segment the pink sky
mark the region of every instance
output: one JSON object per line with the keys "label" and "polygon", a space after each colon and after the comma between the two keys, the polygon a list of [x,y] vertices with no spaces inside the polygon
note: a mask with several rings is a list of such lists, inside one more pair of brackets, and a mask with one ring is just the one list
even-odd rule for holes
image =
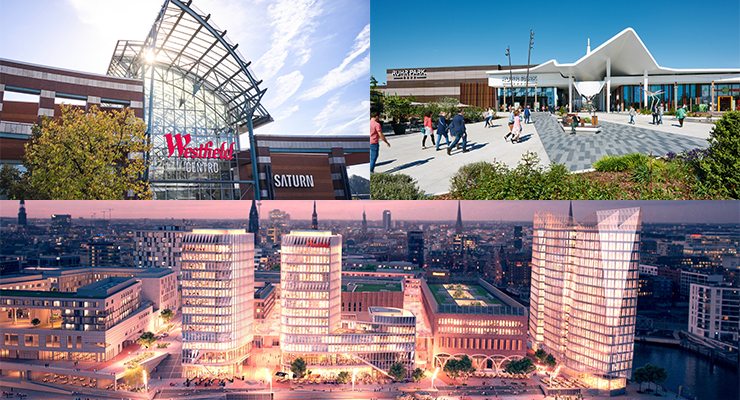
{"label": "pink sky", "polygon": [[[50,218],[51,214],[71,214],[74,219],[81,217],[88,219],[96,212],[96,218],[108,217],[108,208],[112,209],[113,219],[122,218],[229,219],[247,219],[251,202],[247,201],[26,201],[26,208],[29,218]],[[579,220],[597,210],[642,206],[644,222],[677,222],[740,223],[740,201],[573,201],[574,216]],[[381,220],[383,210],[391,210],[393,220],[452,220],[456,219],[457,201],[316,201],[319,219],[360,219],[364,208],[369,220]],[[568,213],[568,201],[462,201],[462,215],[464,220],[532,221],[534,211],[543,210],[559,213]],[[313,201],[262,201],[261,217],[266,218],[268,210],[279,209],[290,213],[292,219],[310,219],[313,207]],[[0,217],[17,217],[19,201],[0,201]]]}

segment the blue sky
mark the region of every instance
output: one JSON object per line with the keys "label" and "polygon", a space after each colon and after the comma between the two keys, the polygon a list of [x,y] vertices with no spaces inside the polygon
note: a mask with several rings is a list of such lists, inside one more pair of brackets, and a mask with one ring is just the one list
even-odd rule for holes
{"label": "blue sky", "polygon": [[532,65],[554,59],[561,63],[572,63],[585,55],[588,37],[594,49],[629,26],[634,29],[660,66],[671,68],[740,68],[740,0],[721,0],[705,3],[694,1],[614,1],[568,2],[536,0],[518,3],[481,1],[452,2],[435,0],[410,1],[372,0],[371,17],[371,37],[372,49],[371,74],[381,83],[386,82],[386,69],[427,67],[509,64],[505,53],[507,46],[511,46],[512,64],[527,64],[527,48],[530,29],[535,31],[535,42],[531,57]]}
{"label": "blue sky", "polygon": [[[366,134],[369,116],[369,1],[341,0],[264,0],[242,1],[216,0],[194,0],[193,4],[205,13],[222,29],[226,29],[228,38],[239,45],[239,50],[268,90],[262,102],[276,121],[258,129],[256,133],[289,134]],[[102,74],[106,73],[117,39],[144,40],[164,0],[128,0],[124,2],[93,0],[36,0],[32,1],[0,0],[0,57],[33,63]]]}

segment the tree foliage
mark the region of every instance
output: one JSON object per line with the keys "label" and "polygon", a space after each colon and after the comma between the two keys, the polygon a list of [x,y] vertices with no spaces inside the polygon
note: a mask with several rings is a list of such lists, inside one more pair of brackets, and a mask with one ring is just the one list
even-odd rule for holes
{"label": "tree foliage", "polygon": [[642,382],[646,382],[655,384],[656,386],[664,382],[667,378],[667,373],[664,367],[647,364],[644,367],[637,368],[633,371],[632,380],[636,382],[640,383],[640,390]]}
{"label": "tree foliage", "polygon": [[145,332],[136,340],[137,344],[141,345],[147,348],[147,349],[156,342],[157,339],[155,335],[151,332]]}
{"label": "tree foliage", "polygon": [[424,193],[417,185],[416,181],[408,175],[402,174],[380,173],[373,173],[371,177],[370,195],[372,200],[421,200],[425,198]]}
{"label": "tree foliage", "polygon": [[146,370],[143,366],[137,364],[133,367],[127,369],[123,377],[124,382],[130,387],[136,387],[143,383],[143,375]]}
{"label": "tree foliage", "polygon": [[544,363],[544,361],[547,355],[547,353],[544,349],[540,348],[535,351],[534,356],[539,362]]}
{"label": "tree foliage", "polygon": [[295,377],[303,377],[306,373],[306,364],[305,360],[301,357],[299,357],[294,360],[291,363],[290,369],[292,373],[293,373]]}
{"label": "tree foliage", "polygon": [[351,377],[349,373],[346,371],[342,371],[337,375],[336,379],[337,383],[343,384],[347,383],[351,381]]}
{"label": "tree foliage", "polygon": [[723,117],[716,122],[708,140],[710,156],[702,159],[698,166],[698,173],[703,185],[710,191],[716,191],[723,198],[740,198],[740,111],[725,112]]}
{"label": "tree foliage", "polygon": [[174,312],[171,309],[167,308],[163,310],[162,310],[160,314],[162,318],[165,323],[169,323],[175,316]]}
{"label": "tree foliage", "polygon": [[403,380],[403,379],[406,374],[407,370],[405,366],[401,363],[399,362],[395,362],[397,363],[392,364],[388,372],[389,376],[391,376],[395,381],[399,381]]}
{"label": "tree foliage", "polygon": [[153,197],[147,182],[142,181],[141,177],[148,166],[143,154],[151,148],[146,139],[146,124],[129,109],[108,112],[100,111],[95,105],[87,113],[82,108],[61,105],[62,115],[59,119],[43,118],[40,125],[32,126],[32,138],[27,144],[23,164],[26,170],[14,172],[7,168],[0,171],[1,192],[12,199],[70,199],[109,200],[122,199],[132,192],[136,197],[145,199]]}
{"label": "tree foliage", "polygon": [[443,370],[449,376],[455,379],[460,376],[466,377],[469,374],[475,371],[472,365],[472,360],[466,355],[462,355],[459,359],[455,358],[449,358],[444,365]]}
{"label": "tree foliage", "polygon": [[425,371],[420,368],[416,368],[412,373],[412,376],[415,382],[419,382],[424,379],[425,375]]}
{"label": "tree foliage", "polygon": [[546,357],[545,358],[544,363],[551,368],[553,368],[557,365],[557,361],[556,359],[553,355],[548,353]]}
{"label": "tree foliage", "polygon": [[533,372],[536,368],[532,359],[528,357],[525,357],[519,360],[510,361],[505,368],[505,373],[516,374],[527,374]]}
{"label": "tree foliage", "polygon": [[41,322],[40,319],[36,318],[35,318],[31,320],[31,324],[34,326],[38,326]]}
{"label": "tree foliage", "polygon": [[384,108],[386,113],[397,123],[404,122],[407,117],[411,112],[412,108],[411,104],[414,99],[411,97],[387,96],[384,100]]}

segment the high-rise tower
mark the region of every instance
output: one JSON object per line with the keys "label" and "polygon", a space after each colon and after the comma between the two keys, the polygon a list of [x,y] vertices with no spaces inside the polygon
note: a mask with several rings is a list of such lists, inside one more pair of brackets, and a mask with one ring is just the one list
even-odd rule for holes
{"label": "high-rise tower", "polygon": [[20,205],[18,215],[18,225],[22,225],[23,226],[27,225],[27,218],[25,208],[25,202],[24,200],[20,200]]}
{"label": "high-rise tower", "polygon": [[367,234],[367,223],[365,210],[363,208],[363,217],[361,229],[361,233],[365,234],[366,232]]}
{"label": "high-rise tower", "polygon": [[384,232],[390,232],[392,229],[391,215],[391,211],[389,210],[384,210],[383,213],[383,228]]}
{"label": "high-rise tower", "polygon": [[460,201],[458,201],[457,219],[456,222],[456,234],[460,235],[461,234],[462,234],[463,227],[462,226],[461,207]]}
{"label": "high-rise tower", "polygon": [[316,202],[314,201],[313,211],[312,218],[312,222],[311,229],[314,230],[318,230],[318,219],[316,209]]}
{"label": "high-rise tower", "polygon": [[248,228],[246,232],[254,234],[254,242],[255,244],[259,243],[259,216],[255,201],[253,198],[249,214],[249,223]]}
{"label": "high-rise tower", "polygon": [[625,390],[626,380],[631,377],[637,302],[641,208],[632,208],[594,212],[579,224],[572,218],[572,207],[569,215],[557,215],[546,212],[536,212],[534,216],[532,258],[529,334],[535,346],[553,354],[562,365],[591,386],[609,394],[619,394]]}
{"label": "high-rise tower", "polygon": [[182,264],[182,362],[184,375],[191,378],[199,375],[222,376],[241,374],[241,365],[250,354],[253,339],[254,297],[254,248],[253,235],[241,230],[197,229],[183,237],[181,258]]}

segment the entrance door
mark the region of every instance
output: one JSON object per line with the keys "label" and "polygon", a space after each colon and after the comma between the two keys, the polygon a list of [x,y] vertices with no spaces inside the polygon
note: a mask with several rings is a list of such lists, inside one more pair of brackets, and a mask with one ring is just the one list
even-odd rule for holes
{"label": "entrance door", "polygon": [[718,99],[718,111],[734,111],[734,109],[733,96],[719,96]]}

